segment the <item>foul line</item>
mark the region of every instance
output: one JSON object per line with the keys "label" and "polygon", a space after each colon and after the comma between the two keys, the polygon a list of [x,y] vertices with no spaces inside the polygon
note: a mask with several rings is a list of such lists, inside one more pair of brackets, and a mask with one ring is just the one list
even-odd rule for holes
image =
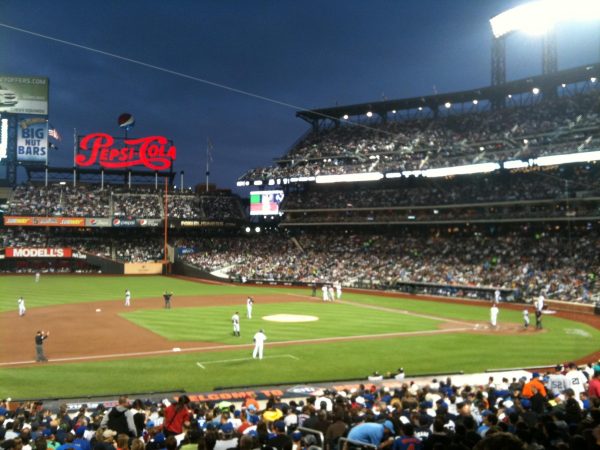
{"label": "foul line", "polygon": [[[212,361],[198,362],[195,364],[202,369],[206,369],[205,365],[211,364],[222,363],[235,362],[252,360],[256,358],[251,357],[242,358],[230,359]],[[263,359],[286,358],[290,358],[295,360],[299,360],[299,358],[293,355],[289,354],[279,355],[269,356],[263,357]]]}
{"label": "foul line", "polygon": [[[131,357],[140,357],[162,355],[173,353],[225,350],[250,349],[254,347],[253,343],[248,344],[224,345],[197,347],[181,348],[176,351],[172,349],[140,352],[122,353],[76,357],[60,358],[53,358],[48,360],[48,362],[77,362],[108,359],[121,359]],[[441,334],[466,331],[470,331],[474,328],[471,326],[467,327],[455,328],[440,330],[432,330],[388,333],[380,334],[358,335],[318,338],[273,342],[269,343],[268,347],[315,343],[332,342],[349,341],[373,339],[381,339],[397,337],[420,335]],[[35,364],[35,360],[0,363],[0,367],[23,365]]]}

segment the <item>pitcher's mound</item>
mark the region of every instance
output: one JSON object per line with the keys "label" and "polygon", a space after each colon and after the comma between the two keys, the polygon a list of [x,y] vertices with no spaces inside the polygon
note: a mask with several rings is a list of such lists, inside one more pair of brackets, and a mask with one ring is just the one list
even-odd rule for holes
{"label": "pitcher's mound", "polygon": [[279,322],[308,322],[320,320],[317,316],[307,315],[283,314],[277,314],[275,315],[264,316],[261,318],[268,321]]}

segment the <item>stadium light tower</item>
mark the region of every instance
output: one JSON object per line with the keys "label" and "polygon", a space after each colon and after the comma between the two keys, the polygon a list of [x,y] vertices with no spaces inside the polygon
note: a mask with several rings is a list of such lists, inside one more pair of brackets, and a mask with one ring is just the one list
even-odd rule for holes
{"label": "stadium light tower", "polygon": [[492,85],[498,85],[506,82],[506,38],[511,34],[517,31],[521,31],[528,34],[542,36],[543,40],[542,70],[543,74],[555,73],[558,68],[556,36],[554,30],[556,24],[567,22],[600,21],[600,2],[596,0],[538,0],[523,4],[503,12],[490,19],[490,23],[493,35],[492,50]]}

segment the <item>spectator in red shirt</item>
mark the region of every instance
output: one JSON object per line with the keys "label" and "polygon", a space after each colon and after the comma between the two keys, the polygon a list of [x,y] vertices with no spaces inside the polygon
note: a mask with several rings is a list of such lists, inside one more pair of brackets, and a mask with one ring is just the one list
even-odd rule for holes
{"label": "spectator in red shirt", "polygon": [[590,380],[589,383],[588,394],[590,398],[600,398],[600,371],[595,370],[593,376]]}
{"label": "spectator in red shirt", "polygon": [[191,414],[188,407],[190,400],[186,395],[182,395],[178,400],[176,404],[172,404],[167,407],[164,412],[164,418],[163,427],[165,436],[169,436],[181,434],[183,430],[183,426],[185,422],[189,422]]}

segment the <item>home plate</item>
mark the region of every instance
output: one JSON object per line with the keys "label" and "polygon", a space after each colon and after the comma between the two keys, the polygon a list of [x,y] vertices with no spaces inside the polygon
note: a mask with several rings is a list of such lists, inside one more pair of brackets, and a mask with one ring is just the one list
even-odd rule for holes
{"label": "home plate", "polygon": [[96,308],[96,312],[101,312],[101,310],[99,307],[97,310]]}

